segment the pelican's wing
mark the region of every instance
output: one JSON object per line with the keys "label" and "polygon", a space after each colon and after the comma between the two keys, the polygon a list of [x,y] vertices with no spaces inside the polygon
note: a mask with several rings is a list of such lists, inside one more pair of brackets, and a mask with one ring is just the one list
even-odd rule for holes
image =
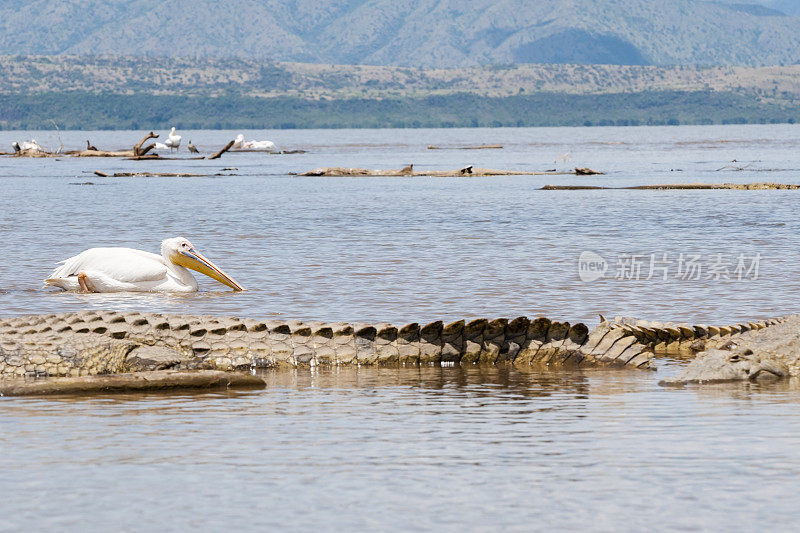
{"label": "pelican's wing", "polygon": [[150,281],[157,281],[165,278],[167,274],[167,268],[161,256],[151,253],[129,248],[114,247],[116,248],[92,248],[63,261],[61,266],[55,269],[50,278],[64,278],[76,275],[82,271],[95,271],[100,272],[117,281],[129,283],[138,283]]}

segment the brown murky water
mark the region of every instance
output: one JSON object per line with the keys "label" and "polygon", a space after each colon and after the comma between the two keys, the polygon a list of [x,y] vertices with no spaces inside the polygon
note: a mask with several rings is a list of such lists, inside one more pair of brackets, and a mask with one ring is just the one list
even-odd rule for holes
{"label": "brown murky water", "polygon": [[[112,160],[0,160],[0,315],[100,308],[330,320],[396,321],[527,315],[594,322],[598,313],[715,323],[798,312],[797,191],[538,191],[544,183],[618,184],[774,181],[800,183],[800,126],[735,127],[257,132],[246,135],[309,151],[296,155],[229,154],[220,161],[137,163]],[[662,363],[657,372],[484,369],[475,368],[333,369],[266,374],[268,389],[250,393],[27,399],[0,398],[0,531],[35,528],[101,530],[262,528],[323,529],[600,529],[783,529],[794,519],[800,437],[800,392],[795,382],[767,386],[746,384],[672,390],[659,388],[657,380],[677,371],[676,363]],[[59,294],[39,289],[55,262],[92,245],[127,245],[155,251],[161,239],[181,233],[251,290],[241,295],[222,291],[211,280],[200,280],[202,293],[189,296]],[[398,168],[412,162],[416,168],[457,168],[465,164],[508,169],[586,166],[609,172],[599,177],[407,178],[296,178],[288,174],[326,165]],[[102,179],[88,173],[137,170],[212,173],[234,166],[239,177]],[[607,274],[591,282],[579,277],[578,260],[588,250],[607,261]],[[88,136],[100,148],[123,147],[140,136],[132,132],[91,132]],[[205,151],[223,145],[232,132],[181,132]],[[735,277],[736,257],[760,255],[758,277]],[[504,144],[502,151],[425,150],[428,144],[449,145]],[[681,277],[680,255],[701,255],[698,279]],[[709,275],[718,253],[725,256],[729,270]],[[88,134],[67,132],[63,143],[78,147]],[[629,275],[625,261],[639,256],[639,276]],[[25,133],[0,132],[0,144],[26,137]],[[44,133],[35,135],[40,144],[53,144]]]}

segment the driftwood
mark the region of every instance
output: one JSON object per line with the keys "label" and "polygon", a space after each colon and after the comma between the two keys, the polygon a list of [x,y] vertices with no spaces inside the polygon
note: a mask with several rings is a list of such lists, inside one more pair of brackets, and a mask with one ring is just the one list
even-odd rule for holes
{"label": "driftwood", "polygon": [[72,157],[131,157],[134,153],[132,150],[116,151],[88,150],[81,150],[79,151],[73,151],[65,152],[65,155],[68,155]]}
{"label": "driftwood", "polygon": [[596,171],[592,169],[588,168],[582,168],[576,167],[575,170],[575,174],[578,175],[600,175],[604,173],[602,172]]}
{"label": "driftwood", "polygon": [[582,185],[546,185],[540,190],[800,190],[800,185],[763,182],[740,184],[732,183],[712,184],[696,183],[674,184],[646,185],[618,187],[586,186]]}
{"label": "driftwood", "polygon": [[[75,157],[118,157],[135,158],[144,156],[155,147],[154,142],[142,149],[142,145],[148,140],[152,138],[158,138],[158,135],[151,131],[146,135],[134,146],[132,150],[112,151],[97,150],[87,141],[88,148],[85,150],[66,152],[66,154]],[[158,158],[158,155],[151,155],[150,158]]]}
{"label": "driftwood", "polygon": [[547,172],[503,170],[480,168],[471,165],[455,170],[435,170],[423,171],[413,170],[413,164],[401,169],[372,169],[337,167],[322,167],[299,174],[299,176],[340,176],[344,177],[371,176],[379,177],[410,176],[453,177],[473,176],[477,177],[523,175],[555,175],[559,173]]}
{"label": "driftwood", "polygon": [[468,150],[472,150],[495,149],[503,149],[503,145],[480,145],[478,146],[474,146],[460,147],[457,149]]}
{"label": "driftwood", "polygon": [[[142,138],[131,150],[109,151],[96,149],[87,139],[87,149],[64,152],[62,155],[73,157],[117,157],[126,158],[129,160],[162,160],[171,158],[164,158],[154,153],[148,153],[155,148],[155,143],[151,143],[146,146],[143,146],[147,140],[160,137],[151,131]],[[4,154],[0,153],[0,155],[13,155],[17,157],[31,157],[35,158],[52,157],[56,157],[60,155],[58,152],[54,153],[35,149],[18,150],[18,145],[15,145],[15,154]],[[199,157],[189,158],[192,160],[204,159],[204,157]],[[217,157],[227,150],[224,149],[216,154]],[[187,159],[185,158],[173,158],[176,159]]]}
{"label": "driftwood", "polygon": [[217,159],[221,157],[221,155],[231,149],[231,148],[234,144],[235,141],[231,140],[228,144],[225,145],[222,149],[215,153],[211,155],[208,159],[211,160]]}
{"label": "driftwood", "polygon": [[13,154],[14,157],[43,158],[57,157],[60,155],[58,154],[32,148],[28,149],[20,150]]}
{"label": "driftwood", "polygon": [[152,131],[151,131],[140,140],[133,148],[133,156],[137,156],[136,157],[144,155],[155,147],[155,143],[152,143],[143,149],[142,146],[147,140],[160,137]]}
{"label": "driftwood", "polygon": [[204,160],[205,156],[185,158],[181,157],[163,157],[157,154],[147,154],[142,156],[135,156],[127,157],[126,160],[133,161],[153,160],[164,161],[170,160],[175,161],[185,161]]}
{"label": "driftwood", "polygon": [[[205,177],[223,175],[224,174],[197,174],[191,173],[157,172],[116,172],[112,174],[108,174],[100,171],[94,171],[94,174],[101,177]],[[233,175],[231,174],[225,174],[224,175]]]}
{"label": "driftwood", "polygon": [[503,149],[503,145],[491,144],[484,144],[486,145],[466,146],[441,147],[437,145],[428,145],[427,148],[429,150],[439,150],[443,149],[464,150],[473,150],[496,149]]}

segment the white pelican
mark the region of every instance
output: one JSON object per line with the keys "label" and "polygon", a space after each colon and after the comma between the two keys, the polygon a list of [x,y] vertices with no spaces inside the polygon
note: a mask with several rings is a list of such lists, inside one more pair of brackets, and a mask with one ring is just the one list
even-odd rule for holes
{"label": "white pelican", "polygon": [[165,141],[165,145],[171,149],[178,149],[180,145],[182,137],[175,134],[175,127],[172,127],[170,133]]}
{"label": "white pelican", "polygon": [[154,148],[157,150],[166,150],[169,148],[166,144],[162,143],[156,141],[154,144]]}
{"label": "white pelican", "polygon": [[27,140],[20,143],[16,143],[15,150],[17,145],[22,151],[29,150],[44,151],[44,149],[37,143],[35,139],[30,139],[32,140]]}
{"label": "white pelican", "polygon": [[240,133],[236,138],[232,147],[232,148],[241,150],[260,151],[272,153],[277,153],[278,151],[276,145],[271,141],[266,140],[260,141],[250,140],[252,141],[245,141],[244,136]]}
{"label": "white pelican", "polygon": [[181,236],[162,241],[160,255],[125,247],[93,248],[60,262],[62,266],[58,267],[45,282],[45,286],[54,286],[66,290],[86,292],[197,292],[198,283],[188,269],[200,272],[238,291],[245,290],[242,286],[197,251],[189,241]]}

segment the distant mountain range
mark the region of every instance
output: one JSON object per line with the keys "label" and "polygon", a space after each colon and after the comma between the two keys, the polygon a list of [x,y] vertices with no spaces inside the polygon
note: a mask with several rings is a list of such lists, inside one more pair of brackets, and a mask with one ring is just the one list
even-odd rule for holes
{"label": "distant mountain range", "polygon": [[79,2],[40,0],[21,2],[0,1],[0,54],[54,54],[242,58],[321,63],[384,65],[436,68],[518,63],[549,63],[655,65],[780,65],[800,63],[800,3],[796,0],[759,0],[755,3],[689,0],[245,0],[234,2],[198,2],[194,0],[83,0]]}
{"label": "distant mountain range", "polygon": [[[752,1],[755,4],[761,5],[781,12],[788,15],[800,15],[800,3],[795,0],[758,0]],[[742,0],[726,0],[726,3],[735,4],[743,4]]]}

